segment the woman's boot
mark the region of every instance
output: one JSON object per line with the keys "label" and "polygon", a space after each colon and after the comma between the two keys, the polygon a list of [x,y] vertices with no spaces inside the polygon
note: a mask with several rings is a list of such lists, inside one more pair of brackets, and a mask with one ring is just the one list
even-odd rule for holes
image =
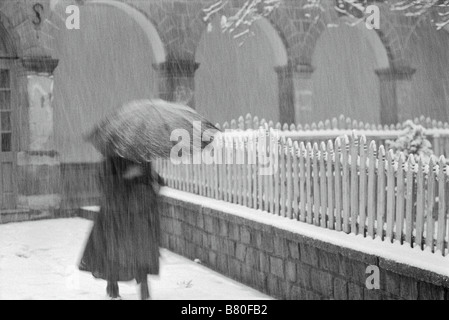
{"label": "woman's boot", "polygon": [[109,297],[114,300],[120,299],[118,283],[114,281],[108,281],[107,288],[106,290]]}
{"label": "woman's boot", "polygon": [[150,298],[148,282],[147,276],[146,274],[141,276],[140,277],[140,294],[141,300],[149,300]]}

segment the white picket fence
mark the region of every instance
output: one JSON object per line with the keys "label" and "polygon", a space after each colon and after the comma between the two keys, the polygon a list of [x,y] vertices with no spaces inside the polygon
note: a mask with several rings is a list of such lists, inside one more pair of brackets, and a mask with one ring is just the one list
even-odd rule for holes
{"label": "white picket fence", "polygon": [[[449,169],[444,158],[433,159],[426,166],[420,161],[416,164],[413,158],[395,157],[392,151],[387,152],[382,144],[378,149],[374,141],[367,145],[365,137],[339,137],[334,142],[307,144],[282,137],[278,138],[271,134],[267,143],[262,141],[263,133],[252,135],[264,143],[258,145],[248,134],[244,136],[229,135],[218,136],[213,154],[214,164],[175,164],[168,160],[156,160],[156,168],[169,187],[204,196],[237,204],[321,227],[391,242],[396,241],[402,244],[427,250],[440,255],[448,255],[449,207]],[[259,174],[266,166],[260,161],[256,161],[259,156],[266,157],[274,170],[273,174],[263,175]]]}

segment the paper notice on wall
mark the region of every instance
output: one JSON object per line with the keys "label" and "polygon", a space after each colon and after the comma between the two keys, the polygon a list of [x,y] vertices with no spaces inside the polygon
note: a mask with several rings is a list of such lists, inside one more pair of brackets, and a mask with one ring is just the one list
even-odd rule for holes
{"label": "paper notice on wall", "polygon": [[27,77],[28,81],[29,122],[30,134],[30,145],[29,149],[33,151],[37,151],[52,150],[51,142],[51,138],[53,134],[53,111],[51,103],[52,101],[53,83],[53,79],[49,77],[32,75]]}

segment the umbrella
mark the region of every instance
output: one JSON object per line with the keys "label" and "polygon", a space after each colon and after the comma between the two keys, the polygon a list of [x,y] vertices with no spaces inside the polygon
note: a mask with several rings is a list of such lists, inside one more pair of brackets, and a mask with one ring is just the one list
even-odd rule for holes
{"label": "umbrella", "polygon": [[[169,158],[174,145],[179,144],[183,151],[187,151],[189,156],[199,151],[212,141],[213,135],[219,131],[215,126],[191,108],[187,106],[158,99],[153,100],[139,100],[131,101],[96,125],[92,131],[85,136],[86,140],[93,144],[96,149],[106,156],[119,156],[137,162],[147,162],[159,158]],[[180,132],[184,134],[183,138],[178,138]],[[172,132],[174,136],[175,141],[171,141]],[[184,133],[188,133],[187,140]],[[197,138],[200,143],[194,142]],[[203,139],[203,135],[208,137]]]}

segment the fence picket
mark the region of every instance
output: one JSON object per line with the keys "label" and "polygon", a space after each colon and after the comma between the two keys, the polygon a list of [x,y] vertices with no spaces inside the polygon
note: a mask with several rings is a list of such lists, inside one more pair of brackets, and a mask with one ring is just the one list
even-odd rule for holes
{"label": "fence picket", "polygon": [[394,213],[395,205],[395,185],[394,157],[393,150],[389,150],[387,154],[387,202],[386,234],[386,238],[392,243],[394,239],[393,234],[394,230],[395,212]]}
{"label": "fence picket", "polygon": [[368,208],[367,214],[368,222],[368,236],[374,239],[375,234],[374,229],[375,231],[375,219],[376,197],[376,176],[375,172],[377,163],[375,156],[376,144],[374,140],[370,144],[368,152],[368,191],[367,198]]}
{"label": "fence picket", "polygon": [[329,139],[327,146],[327,152],[326,156],[327,166],[327,186],[328,188],[327,193],[328,197],[327,201],[328,209],[328,223],[327,227],[332,230],[335,228],[334,223],[335,223],[334,214],[334,189],[333,191],[334,185],[333,166],[334,162],[333,160],[334,154],[332,142]]}
{"label": "fence picket", "polygon": [[445,253],[446,219],[447,214],[446,209],[447,184],[446,180],[447,176],[446,159],[441,155],[439,162],[438,182],[439,184],[438,191],[439,189],[438,206],[438,220],[437,240],[436,249],[441,252],[442,256]]}
{"label": "fence picket", "polygon": [[345,135],[341,148],[342,152],[342,162],[343,174],[342,178],[343,214],[343,230],[346,234],[350,232],[350,227],[349,223],[350,217],[350,196],[351,198],[350,189],[350,180],[349,159],[348,152],[349,144],[348,139]]}
{"label": "fence picket", "polygon": [[342,230],[342,186],[341,179],[342,181],[341,164],[342,160],[341,149],[342,148],[341,143],[341,139],[337,137],[335,144],[335,222],[335,228],[338,232]]}
{"label": "fence picket", "polygon": [[258,153],[257,164],[258,162],[257,180],[258,186],[257,184],[258,192],[258,208],[259,210],[263,210],[263,192],[264,194],[263,185],[263,168],[262,166],[266,164],[262,163],[262,162],[266,157],[266,153],[265,149],[266,145],[265,138],[262,131],[260,131],[258,137],[258,148],[257,146]]}
{"label": "fence picket", "polygon": [[[257,209],[258,201],[258,190],[257,186],[258,186],[257,182],[259,165],[258,156],[258,152],[257,137],[256,133],[252,136],[253,141],[253,145],[252,156],[253,161],[252,172],[252,177],[251,175],[252,181],[251,183],[252,187],[252,197],[253,201],[252,206],[255,209]],[[257,117],[255,117],[255,119],[254,123],[258,123]]]}
{"label": "fence picket", "polygon": [[432,253],[434,250],[434,223],[433,214],[435,206],[435,164],[432,156],[429,162],[429,167],[427,189],[427,193],[426,216],[426,248],[427,246]]}
{"label": "fence picket", "polygon": [[377,220],[376,233],[377,237],[380,237],[383,241],[384,235],[384,224],[385,202],[385,187],[386,189],[385,182],[385,150],[383,145],[379,146],[378,159],[378,174],[377,207]]}
{"label": "fence picket", "polygon": [[285,217],[286,213],[285,209],[286,203],[286,155],[287,149],[286,142],[282,141],[281,145],[280,164],[280,176],[280,212],[279,214],[284,217]]}
{"label": "fence picket", "polygon": [[319,224],[319,218],[320,200],[319,179],[319,172],[318,163],[319,151],[317,143],[314,143],[313,148],[312,170],[313,180],[313,197],[314,201],[313,212],[313,218],[314,224],[318,226]]}
{"label": "fence picket", "polygon": [[276,147],[277,145],[277,141],[275,140],[275,136],[271,130],[270,132],[270,142],[269,149],[270,165],[272,169],[272,174],[268,175],[269,204],[269,212],[273,214],[274,212],[274,188],[273,183],[274,185],[274,180],[273,176],[274,176],[278,174],[278,169],[276,161],[275,163],[277,151]]}
{"label": "fence picket", "polygon": [[324,229],[327,225],[327,184],[326,177],[327,173],[325,165],[326,147],[325,143],[321,141],[320,150],[319,166],[320,186],[320,197],[321,195],[320,202],[320,224]]}
{"label": "fence picket", "polygon": [[366,217],[366,213],[367,179],[366,163],[367,161],[366,152],[365,147],[366,149],[366,138],[363,136],[361,136],[359,142],[360,161],[360,165],[359,192],[360,196],[359,203],[359,213],[360,217],[359,222],[359,233],[365,236]]}
{"label": "fence picket", "polygon": [[413,246],[412,239],[413,213],[414,199],[413,195],[414,185],[414,160],[413,156],[409,156],[407,163],[406,182],[406,207],[405,220],[406,218],[405,225],[405,240],[409,243],[412,248]]}
{"label": "fence picket", "polygon": [[299,190],[300,195],[299,199],[300,203],[300,213],[299,220],[305,223],[307,214],[306,211],[306,200],[307,202],[305,186],[307,178],[306,173],[305,160],[307,156],[307,152],[305,146],[303,142],[301,142],[299,148],[299,158],[300,186],[299,185],[300,191]]}
{"label": "fence picket", "polygon": [[280,210],[279,205],[280,207],[279,199],[280,193],[279,195],[280,189],[280,181],[279,183],[280,178],[279,175],[281,167],[279,163],[279,159],[280,154],[283,150],[281,145],[277,144],[276,145],[276,151],[274,155],[275,157],[275,162],[278,164],[277,169],[277,174],[275,174],[274,179],[274,197],[275,195],[274,204],[274,213],[275,215],[279,215]]}
{"label": "fence picket", "polygon": [[[354,133],[351,138],[350,147],[350,199],[351,203],[350,208],[350,217],[351,233],[358,235],[357,222],[357,218],[359,214],[358,210],[359,208],[359,199],[358,166],[358,159],[357,140]],[[355,120],[352,127],[357,126],[357,122]]]}
{"label": "fence picket", "polygon": [[296,140],[293,144],[292,155],[293,177],[293,217],[294,219],[299,220],[299,193],[300,195],[299,188],[299,173],[298,160],[299,146],[297,141]]}
{"label": "fence picket", "polygon": [[307,213],[307,217],[306,219],[307,223],[311,224],[313,223],[312,198],[312,185],[311,164],[311,159],[313,155],[313,153],[312,148],[310,143],[307,143],[306,148],[306,195]]}
{"label": "fence picket", "polygon": [[415,241],[416,245],[423,249],[423,244],[424,218],[424,176],[422,159],[419,159],[417,177],[416,181],[417,185],[417,199],[416,210]]}
{"label": "fence picket", "polygon": [[286,194],[286,216],[290,219],[294,218],[293,217],[292,211],[293,191],[292,185],[293,181],[292,162],[293,150],[293,144],[291,139],[288,139],[287,146],[286,178],[287,187]]}
{"label": "fence picket", "polygon": [[402,245],[403,240],[404,216],[404,197],[405,193],[404,168],[403,169],[404,163],[404,154],[401,153],[398,160],[397,184],[396,210],[396,221],[395,240],[399,241]]}

